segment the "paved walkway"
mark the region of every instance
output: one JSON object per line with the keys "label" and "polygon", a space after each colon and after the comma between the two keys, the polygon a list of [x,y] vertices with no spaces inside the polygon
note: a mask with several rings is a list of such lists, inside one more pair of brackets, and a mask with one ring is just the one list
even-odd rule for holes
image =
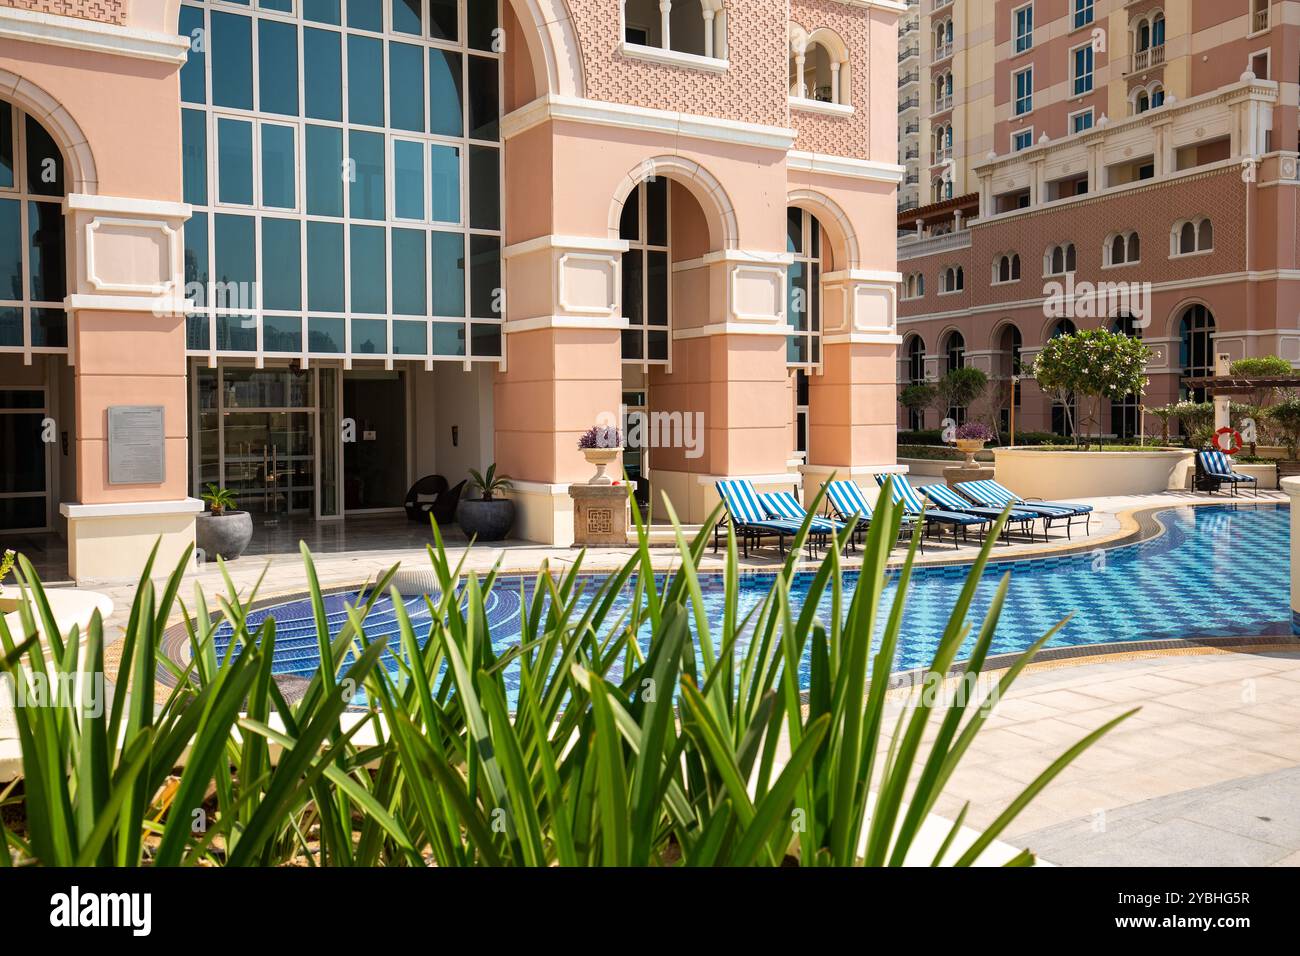
{"label": "paved walkway", "polygon": [[1003,840],[1038,852],[1043,859],[1063,865],[1300,865],[1300,648],[1247,653],[1190,651],[1117,656],[1088,663],[1053,664],[1027,671],[995,710],[935,810],[952,818],[970,800],[969,823],[978,828],[992,822],[1018,793],[1064,751],[1094,729],[1135,706],[1142,709],[1095,744],[1049,785],[1004,834]]}

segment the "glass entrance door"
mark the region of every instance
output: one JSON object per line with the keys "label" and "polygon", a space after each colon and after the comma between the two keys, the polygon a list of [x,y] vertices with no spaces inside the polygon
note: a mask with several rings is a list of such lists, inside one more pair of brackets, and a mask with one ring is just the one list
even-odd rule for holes
{"label": "glass entrance door", "polygon": [[46,531],[50,525],[48,452],[50,445],[45,439],[45,422],[48,415],[47,394],[44,387],[0,387],[0,533],[15,531]]}
{"label": "glass entrance door", "polygon": [[344,505],[348,512],[380,511],[402,507],[408,487],[407,445],[406,382],[404,373],[398,370],[352,370],[343,372],[343,421],[351,426],[344,444]]}
{"label": "glass entrance door", "polygon": [[283,515],[312,514],[316,506],[316,460],[315,393],[313,372],[290,369],[222,365],[215,369],[197,368],[195,377],[195,437],[194,485],[196,495],[206,490],[207,483],[216,483],[232,491],[240,507],[269,522]]}

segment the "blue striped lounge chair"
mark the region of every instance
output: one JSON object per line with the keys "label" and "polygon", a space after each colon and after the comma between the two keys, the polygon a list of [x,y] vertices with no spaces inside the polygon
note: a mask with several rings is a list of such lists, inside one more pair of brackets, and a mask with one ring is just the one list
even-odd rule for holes
{"label": "blue striped lounge chair", "polygon": [[[960,494],[944,484],[931,484],[916,489],[937,508],[957,513],[974,515],[995,520],[1002,514],[1003,508],[991,508],[973,505]],[[1031,541],[1034,539],[1034,524],[1041,516],[1036,513],[1020,509],[1012,509],[1009,513],[1003,529],[1003,536],[1009,541],[1011,529],[1014,527],[1027,534]]]}
{"label": "blue striped lounge chair", "polygon": [[[845,522],[856,520],[854,533],[860,541],[865,535],[873,518],[873,509],[858,485],[852,481],[836,480],[826,484],[826,496],[828,511],[839,520]],[[908,539],[915,535],[916,528],[915,521],[904,515],[900,529],[900,540]],[[919,544],[924,554],[923,536]]]}
{"label": "blue striped lounge chair", "polygon": [[770,516],[761,501],[761,497],[748,479],[728,479],[715,482],[715,486],[725,507],[725,513],[715,527],[715,555],[719,548],[721,531],[730,523],[740,541],[746,558],[751,541],[757,547],[763,538],[777,538],[779,551],[783,554],[785,537],[794,538],[801,529],[801,522]]}
{"label": "blue striped lounge chair", "polygon": [[1091,506],[1066,502],[1030,500],[1021,497],[995,480],[986,480],[957,483],[957,490],[980,506],[1002,508],[1009,504],[1020,510],[1035,512],[1044,519],[1045,531],[1050,532],[1051,527],[1058,522],[1065,522],[1067,537],[1071,537],[1072,525],[1077,519],[1085,522],[1085,533],[1090,532]]}
{"label": "blue striped lounge chair", "polygon": [[952,529],[955,549],[960,547],[960,539],[965,540],[971,527],[984,532],[991,523],[991,519],[968,514],[926,508],[905,475],[876,474],[875,478],[880,487],[890,487],[892,500],[903,507],[905,514],[924,521],[927,531],[948,527]]}
{"label": "blue striped lounge chair", "polygon": [[1224,484],[1231,486],[1231,494],[1236,497],[1238,484],[1252,484],[1258,498],[1258,480],[1254,477],[1233,472],[1231,461],[1224,452],[1217,450],[1202,450],[1197,453],[1197,465],[1196,486],[1197,490],[1212,493],[1220,490]]}
{"label": "blue striped lounge chair", "polygon": [[[763,493],[760,498],[763,507],[772,516],[792,521],[801,527],[809,513],[790,491]],[[810,540],[815,539],[827,544],[831,536],[844,529],[845,524],[826,517],[813,516],[810,525]]]}

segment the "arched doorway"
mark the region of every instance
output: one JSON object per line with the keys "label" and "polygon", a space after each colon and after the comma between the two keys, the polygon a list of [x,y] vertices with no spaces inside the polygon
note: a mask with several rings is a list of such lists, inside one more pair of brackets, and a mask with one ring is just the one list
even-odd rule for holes
{"label": "arched doorway", "polygon": [[[964,368],[966,364],[966,345],[964,337],[959,331],[953,330],[946,335],[943,341],[942,351],[945,357],[945,374]],[[967,413],[967,408],[953,405],[947,409],[946,415],[959,425],[964,424]]]}
{"label": "arched doorway", "polygon": [[[53,530],[56,506],[64,490],[71,492],[76,475],[70,418],[74,407],[72,375],[65,358],[69,350],[69,320],[63,304],[68,291],[66,253],[68,240],[62,201],[66,191],[64,156],[43,124],[11,102],[0,101],[0,550],[13,546],[14,536]],[[45,550],[39,545],[22,549],[34,557]]]}
{"label": "arched doorway", "polygon": [[[925,356],[925,343],[919,334],[912,334],[908,338],[905,348],[905,353],[907,360],[907,377],[909,385],[921,385],[926,383]],[[925,424],[925,410],[918,408],[908,409],[909,423],[909,428],[914,431],[924,430]]]}
{"label": "arched doorway", "polygon": [[1021,354],[1023,339],[1021,332],[1015,324],[1008,322],[1002,326],[994,341],[994,376],[997,387],[1003,390],[999,406],[999,426],[1001,431],[1009,433],[1011,429],[1012,410],[1013,406],[1018,413],[1021,406],[1022,389],[1016,380],[1021,374]]}

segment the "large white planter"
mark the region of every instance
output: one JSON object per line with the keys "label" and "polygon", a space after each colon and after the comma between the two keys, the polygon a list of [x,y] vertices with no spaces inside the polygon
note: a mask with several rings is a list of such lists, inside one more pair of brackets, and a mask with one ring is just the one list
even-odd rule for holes
{"label": "large white planter", "polygon": [[1151,494],[1184,487],[1188,467],[1194,467],[1191,449],[1110,452],[1018,449],[994,449],[997,480],[1022,496],[1061,500],[1066,499]]}
{"label": "large white planter", "polygon": [[1259,490],[1276,490],[1278,486],[1278,469],[1276,464],[1251,464],[1239,463],[1234,461],[1232,465],[1233,471],[1240,474],[1257,478]]}

